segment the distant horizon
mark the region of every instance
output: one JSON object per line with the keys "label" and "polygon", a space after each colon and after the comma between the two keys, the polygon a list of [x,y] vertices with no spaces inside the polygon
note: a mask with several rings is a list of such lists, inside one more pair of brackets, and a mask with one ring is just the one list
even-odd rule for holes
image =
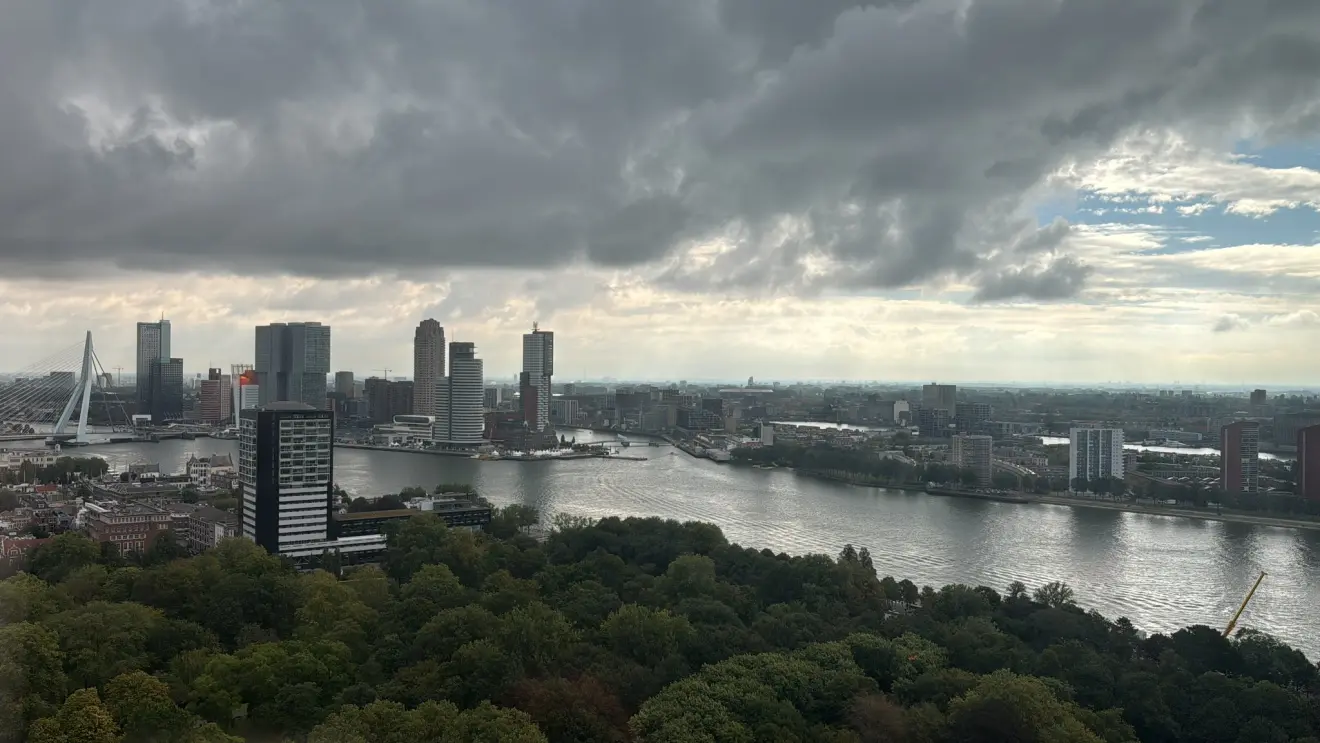
{"label": "distant horizon", "polygon": [[[1209,393],[1249,393],[1256,389],[1265,389],[1270,396],[1278,394],[1320,394],[1320,383],[1302,384],[1247,384],[1166,382],[1004,381],[985,380],[965,381],[943,379],[925,380],[867,380],[820,378],[798,379],[774,378],[758,379],[754,377],[757,389],[764,383],[767,388],[777,383],[781,385],[885,387],[919,387],[926,384],[952,384],[961,388],[978,389],[993,389],[1086,390],[1161,391]],[[554,384],[647,385],[665,386],[681,382],[703,386],[725,385],[729,388],[746,388],[746,378],[701,378],[697,377],[651,378],[596,377],[592,378],[555,378]],[[515,372],[500,378],[485,377],[483,385],[515,385]],[[0,380],[24,376],[24,372],[0,371]],[[206,372],[184,371],[184,382],[196,379],[199,374],[204,377]],[[353,371],[355,381],[373,378],[386,378],[375,374],[361,375]],[[412,381],[412,376],[390,375],[388,381]],[[350,370],[341,369],[327,374],[327,379],[332,380],[337,373]],[[133,380],[136,374],[122,374],[122,380]],[[218,368],[228,369],[228,364]]]}

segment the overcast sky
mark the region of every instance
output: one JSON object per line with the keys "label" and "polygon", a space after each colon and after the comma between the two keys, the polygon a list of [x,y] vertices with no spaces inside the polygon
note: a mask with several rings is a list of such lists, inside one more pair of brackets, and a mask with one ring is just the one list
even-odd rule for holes
{"label": "overcast sky", "polygon": [[1310,383],[1320,374],[1320,3],[1312,0],[634,0],[7,0],[0,15],[0,369],[21,370],[93,333],[103,363],[132,367],[134,322],[167,315],[187,371],[252,360],[254,324],[315,319],[332,325],[334,368],[410,375],[412,328],[426,316],[442,321],[450,338],[475,341],[490,378],[512,375],[532,321],[557,332],[557,377],[933,379]]}

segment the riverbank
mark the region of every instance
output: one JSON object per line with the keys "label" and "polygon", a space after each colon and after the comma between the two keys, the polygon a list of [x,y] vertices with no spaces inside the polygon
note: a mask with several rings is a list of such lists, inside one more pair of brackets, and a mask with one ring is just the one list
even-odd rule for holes
{"label": "riverbank", "polygon": [[1320,521],[1283,518],[1237,513],[1219,513],[1181,508],[1140,504],[1058,495],[1024,494],[1024,498],[1030,503],[1110,510],[1151,515],[1167,516],[1223,522],[1320,531]]}
{"label": "riverbank", "polygon": [[1111,501],[1058,494],[1017,493],[1011,496],[1002,496],[949,489],[939,489],[933,493],[922,484],[887,484],[868,476],[794,469],[796,473],[817,479],[875,488],[913,492],[921,492],[933,495],[989,500],[1018,505],[1043,504],[1087,508],[1223,522],[1320,531],[1320,521],[1263,516],[1241,513],[1220,513],[1192,509]]}
{"label": "riverbank", "polygon": [[646,457],[630,456],[619,454],[588,452],[577,452],[540,456],[534,454],[502,455],[478,455],[472,452],[436,449],[421,449],[337,442],[333,445],[338,448],[453,457],[481,461],[556,461],[594,459],[633,461],[647,461]]}

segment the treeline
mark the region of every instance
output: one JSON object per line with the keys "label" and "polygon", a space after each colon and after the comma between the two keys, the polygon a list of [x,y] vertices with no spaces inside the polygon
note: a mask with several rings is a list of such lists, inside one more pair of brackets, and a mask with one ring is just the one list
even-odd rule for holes
{"label": "treeline", "polygon": [[1320,722],[1318,671],[1303,655],[1266,636],[1247,632],[1229,640],[1205,625],[1143,639],[1130,623],[1082,611],[1063,584],[995,589],[954,585],[938,590],[875,575],[873,554],[848,546],[839,555],[794,557],[730,544],[714,525],[647,519],[559,519],[544,543],[519,534],[512,516],[499,522],[504,538],[446,527],[429,514],[400,524],[379,567],[301,574],[247,541],[231,540],[200,556],[132,566],[111,564],[83,538],[69,533],[36,550],[30,573],[0,584],[0,740],[45,743],[140,741],[218,743],[240,739],[349,743],[499,741],[926,743],[1058,742],[1316,743]]}
{"label": "treeline", "polygon": [[0,486],[23,484],[69,484],[83,478],[98,478],[108,472],[108,462],[98,457],[73,457],[63,456],[57,458],[53,464],[46,466],[39,466],[31,462],[24,462],[15,468],[0,468]]}

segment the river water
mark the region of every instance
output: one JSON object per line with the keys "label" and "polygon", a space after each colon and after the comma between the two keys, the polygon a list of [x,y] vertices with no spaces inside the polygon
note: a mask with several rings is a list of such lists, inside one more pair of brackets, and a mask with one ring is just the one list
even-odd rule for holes
{"label": "river water", "polygon": [[[336,449],[335,480],[351,494],[373,496],[415,485],[430,487],[441,482],[468,482],[497,504],[521,503],[538,508],[545,522],[557,511],[589,516],[653,516],[715,523],[733,543],[797,554],[816,552],[834,554],[846,543],[870,549],[879,572],[937,587],[949,583],[983,584],[1001,591],[1014,579],[1033,587],[1057,579],[1072,585],[1079,603],[1113,618],[1126,616],[1143,631],[1169,631],[1195,622],[1223,627],[1261,569],[1270,573],[1239,625],[1266,631],[1320,660],[1320,532],[1215,522],[1063,506],[1005,504],[844,485],[807,478],[786,470],[759,470],[694,459],[667,446],[649,447],[638,441],[627,451],[648,461],[489,462],[400,452]],[[181,471],[189,454],[236,453],[235,441],[201,439],[147,444],[99,445],[82,451],[107,458],[114,470],[135,462],[158,462],[164,472]],[[614,437],[568,430],[580,442]]]}

